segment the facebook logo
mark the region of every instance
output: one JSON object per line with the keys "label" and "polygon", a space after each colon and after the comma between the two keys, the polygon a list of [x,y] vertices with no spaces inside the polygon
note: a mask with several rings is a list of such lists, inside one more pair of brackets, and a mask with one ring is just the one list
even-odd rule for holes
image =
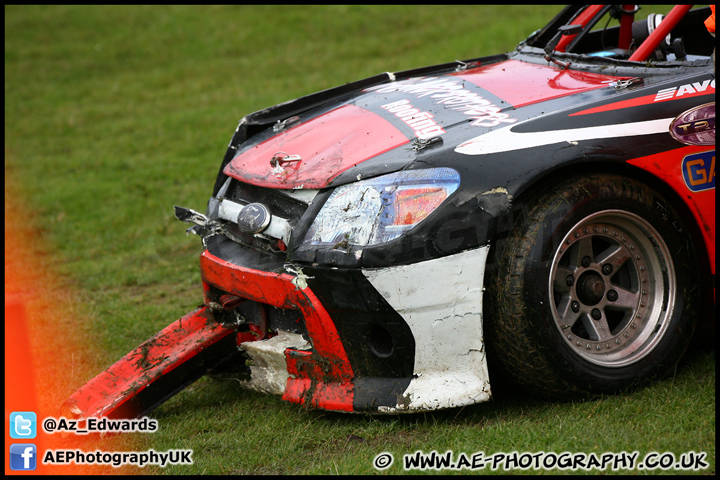
{"label": "facebook logo", "polygon": [[10,416],[10,437],[14,439],[32,439],[36,437],[37,429],[36,431],[37,420],[35,412],[13,412]]}
{"label": "facebook logo", "polygon": [[10,466],[11,470],[35,470],[37,465],[36,455],[37,449],[34,444],[12,444],[10,447]]}

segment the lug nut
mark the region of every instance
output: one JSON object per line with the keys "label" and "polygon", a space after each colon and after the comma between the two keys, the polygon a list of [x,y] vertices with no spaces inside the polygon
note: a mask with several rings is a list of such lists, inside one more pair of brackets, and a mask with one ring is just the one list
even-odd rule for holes
{"label": "lug nut", "polygon": [[571,304],[571,308],[573,312],[577,313],[580,309],[580,305],[578,301],[573,301]]}
{"label": "lug nut", "polygon": [[587,267],[589,266],[591,262],[591,258],[588,256],[586,256],[582,259],[581,264],[583,267]]}
{"label": "lug nut", "polygon": [[602,270],[603,274],[608,275],[609,275],[613,272],[613,268],[611,264],[605,264],[604,266],[603,264]]}
{"label": "lug nut", "polygon": [[614,302],[618,299],[618,293],[614,290],[609,290],[607,294],[607,298],[609,301]]}
{"label": "lug nut", "polygon": [[566,278],[566,282],[568,286],[573,286],[574,282],[575,281],[573,276],[571,275],[570,275]]}
{"label": "lug nut", "polygon": [[602,318],[602,314],[600,310],[596,308],[597,309],[593,309],[591,313],[592,318],[596,320],[600,320]]}

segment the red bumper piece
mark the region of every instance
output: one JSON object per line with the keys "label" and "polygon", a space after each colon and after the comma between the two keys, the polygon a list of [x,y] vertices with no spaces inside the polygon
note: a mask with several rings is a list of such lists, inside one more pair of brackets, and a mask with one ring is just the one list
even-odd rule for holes
{"label": "red bumper piece", "polygon": [[201,257],[201,269],[204,282],[230,294],[280,308],[291,308],[300,310],[304,318],[307,331],[313,346],[312,351],[300,351],[288,348],[285,353],[289,377],[282,399],[309,407],[338,411],[353,412],[353,372],[336,328],[329,314],[308,286],[300,287],[295,276],[284,273],[272,273],[246,268],[224,261],[205,250]]}
{"label": "red bumper piece", "polygon": [[101,417],[130,418],[142,416],[203,375],[206,371],[237,352],[234,336],[235,328],[216,323],[206,306],[179,319],[136,348],[73,394],[66,403],[73,413],[84,417]]}

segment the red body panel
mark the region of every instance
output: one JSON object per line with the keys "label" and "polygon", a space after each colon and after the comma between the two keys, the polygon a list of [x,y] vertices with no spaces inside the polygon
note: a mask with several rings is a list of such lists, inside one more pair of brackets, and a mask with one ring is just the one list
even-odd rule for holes
{"label": "red body panel", "polygon": [[334,323],[321,303],[309,288],[301,289],[292,283],[296,277],[282,273],[269,273],[241,267],[214,256],[206,250],[201,257],[201,268],[203,281],[224,291],[279,308],[296,308],[302,312],[313,347],[313,351],[302,351],[287,349],[285,354],[290,375],[283,399],[312,407],[340,411],[353,411],[352,369]]}
{"label": "red body panel", "polygon": [[[292,128],[238,155],[225,167],[224,174],[258,186],[292,189],[299,188],[313,189],[326,187],[332,179],[358,163],[409,142],[408,138],[388,121],[377,115],[354,105],[345,105]],[[277,152],[285,152],[290,155],[299,155],[301,160],[285,168],[279,173],[274,172],[269,162]]]}
{"label": "red body panel", "polygon": [[204,307],[182,317],[136,348],[74,393],[66,402],[74,413],[81,413],[85,417],[111,416],[113,412],[117,410],[152,383],[194,357],[204,349],[230,334],[234,333],[235,329],[215,322],[209,311]]}
{"label": "red body panel", "polygon": [[694,219],[701,228],[710,263],[711,273],[715,274],[715,188],[694,192],[690,190],[683,179],[683,160],[690,155],[703,152],[713,152],[713,162],[708,170],[714,178],[714,148],[710,146],[687,146],[673,151],[634,159],[628,162],[647,171],[660,178],[676,191],[693,214]]}
{"label": "red body panel", "polygon": [[454,75],[482,87],[517,108],[534,103],[605,87],[611,82],[627,78],[576,71],[567,69],[563,70],[553,67],[533,64],[512,60],[502,62],[476,68]]}

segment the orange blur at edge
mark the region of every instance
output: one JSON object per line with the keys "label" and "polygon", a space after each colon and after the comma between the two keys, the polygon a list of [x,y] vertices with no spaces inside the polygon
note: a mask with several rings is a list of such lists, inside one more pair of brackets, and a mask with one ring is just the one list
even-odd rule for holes
{"label": "orange blur at edge", "polygon": [[[68,302],[77,296],[58,286],[58,279],[42,266],[42,251],[37,239],[41,236],[23,221],[26,217],[13,205],[9,207],[6,194],[5,220],[5,474],[16,475],[60,474],[65,475],[123,473],[130,473],[127,468],[115,468],[111,466],[65,465],[43,465],[42,460],[47,449],[78,449],[88,452],[100,449],[110,452],[128,450],[127,443],[123,449],[113,448],[117,439],[109,435],[99,441],[97,435],[47,434],[42,429],[42,421],[48,417],[68,416],[67,412],[61,412],[61,402],[85,379],[81,377],[89,372],[77,372],[83,363],[79,357],[83,349],[77,346],[92,339],[74,338],[75,332],[63,327],[62,318],[71,318]],[[36,471],[11,471],[9,450],[11,444],[34,444],[37,448]],[[34,439],[15,439],[10,437],[10,416],[12,412],[35,412],[37,417],[37,433]],[[72,323],[77,324],[79,319],[72,318]]]}

